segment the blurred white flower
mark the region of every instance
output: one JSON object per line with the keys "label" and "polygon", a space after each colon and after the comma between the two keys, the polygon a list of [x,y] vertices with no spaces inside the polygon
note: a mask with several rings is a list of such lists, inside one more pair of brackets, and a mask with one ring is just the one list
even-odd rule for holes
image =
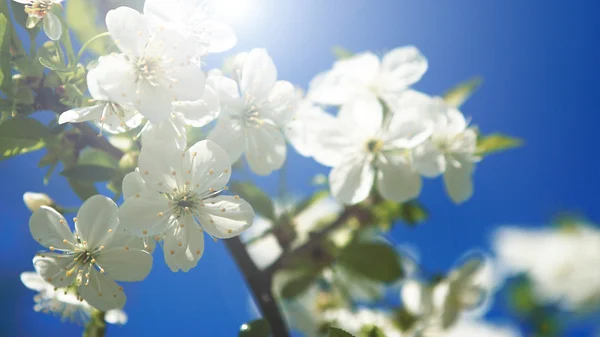
{"label": "blurred white flower", "polygon": [[168,118],[173,111],[172,101],[195,101],[202,98],[205,85],[205,77],[200,67],[192,62],[196,52],[196,44],[193,37],[186,37],[175,29],[160,27],[152,31],[146,17],[129,7],[120,7],[106,14],[107,29],[122,53],[104,56],[96,69],[96,79],[100,88],[115,102],[133,104],[137,111],[153,123],[159,123]]}
{"label": "blurred white flower", "polygon": [[384,107],[373,97],[360,97],[342,106],[336,119],[321,130],[318,143],[313,155],[317,162],[333,168],[329,175],[329,179],[332,195],[345,204],[356,204],[366,199],[371,192],[375,180],[377,180],[377,189],[383,198],[400,202],[409,200],[419,195],[421,188],[421,178],[411,165],[410,150],[424,142],[431,134],[431,128],[423,119],[404,112],[404,110],[419,109],[421,102],[414,100],[412,92],[407,92],[402,95],[403,109],[387,113],[384,121]]}
{"label": "blurred white flower", "polygon": [[62,24],[59,18],[55,14],[51,12],[51,7],[56,4],[60,4],[63,0],[14,0],[14,1],[25,5],[25,11],[29,17],[26,22],[26,26],[28,29],[32,29],[38,24],[40,20],[43,20],[43,29],[49,39],[56,41],[59,40],[62,34]]}
{"label": "blurred white flower", "polygon": [[[94,309],[85,301],[80,301],[74,290],[67,288],[57,288],[45,281],[35,272],[23,272],[20,276],[22,283],[28,288],[39,292],[34,297],[35,304],[33,309],[37,312],[41,312],[55,315],[60,317],[62,322],[66,320],[76,323],[84,323],[89,319]],[[105,319],[106,323],[124,325],[127,321],[127,317],[126,313],[118,309],[113,309],[106,312]]]}
{"label": "blurred white flower", "polygon": [[513,227],[500,228],[494,235],[494,249],[499,261],[506,271],[513,274],[525,274],[532,282],[535,294],[542,302],[557,302],[563,309],[571,311],[584,310],[595,307],[600,304],[600,269],[596,268],[600,263],[600,230],[584,225],[566,229],[529,229]]}
{"label": "blurred white flower", "polygon": [[255,173],[261,175],[267,175],[282,166],[286,157],[286,146],[283,130],[292,120],[296,104],[297,98],[293,85],[286,81],[277,81],[277,71],[273,62],[266,50],[262,49],[253,49],[250,53],[238,55],[235,62],[235,81],[213,72],[209,78],[209,84],[217,91],[221,104],[221,111],[216,126],[207,137],[222,146],[229,155],[232,162],[236,161],[244,154],[251,170]]}
{"label": "blurred white flower", "polygon": [[55,203],[49,196],[43,193],[27,192],[23,194],[23,200],[26,206],[30,211],[34,212],[42,206],[51,206]]}
{"label": "blurred white flower", "polygon": [[237,40],[235,34],[230,26],[214,17],[213,12],[215,3],[222,0],[146,0],[144,6],[144,14],[155,28],[164,26],[174,28],[183,34],[192,36],[196,41],[197,45],[196,60],[199,61],[201,57],[209,53],[217,53],[226,51],[230,49],[236,44]]}
{"label": "blurred white flower", "polygon": [[389,313],[383,311],[364,308],[361,308],[356,311],[351,311],[345,308],[325,311],[324,315],[324,321],[333,327],[337,327],[352,334],[357,337],[366,337],[373,336],[369,333],[374,327],[378,329],[387,337],[399,337],[403,336],[402,332],[395,325]]}
{"label": "blurred white flower", "polygon": [[447,105],[441,98],[429,98],[423,94],[422,101],[429,101],[421,112],[416,113],[433,122],[434,128],[430,139],[414,150],[413,156],[415,169],[424,176],[433,177],[443,174],[447,193],[455,203],[461,203],[469,199],[473,193],[472,175],[475,163],[481,159],[475,155],[477,135],[473,128],[468,128],[467,121],[460,111]]}
{"label": "blurred white flower", "polygon": [[116,203],[106,197],[97,195],[86,200],[78,211],[75,226],[76,232],[72,233],[63,216],[51,208],[43,206],[31,215],[29,226],[33,238],[51,251],[38,254],[33,261],[36,270],[41,277],[55,287],[62,288],[73,286],[80,300],[84,300],[99,310],[106,311],[111,309],[122,308],[126,300],[123,290],[115,281],[139,281],[144,279],[152,268],[152,258],[149,253],[135,246],[126,246],[131,241],[118,223]]}
{"label": "blurred white flower", "polygon": [[[109,96],[98,84],[97,78],[102,67],[100,66],[89,71],[87,75],[87,86],[92,98],[93,105],[85,107],[71,109],[62,113],[59,118],[59,124],[70,123],[76,123],[88,121],[93,121],[103,130],[113,134],[121,133],[141,125],[143,120],[143,116],[139,114],[131,104],[125,103],[120,104],[111,100]],[[98,62],[102,63],[105,58],[101,57]]]}
{"label": "blurred white flower", "polygon": [[438,334],[433,333],[426,336],[437,337],[520,337],[521,333],[514,327],[505,325],[498,325],[476,320],[463,319],[461,320],[449,330]]}
{"label": "blurred white flower", "polygon": [[394,49],[385,55],[382,61],[374,54],[370,52],[365,52],[343,60],[337,61],[330,71],[317,75],[310,84],[308,98],[317,103],[328,105],[343,105],[358,96],[366,96],[370,99],[382,99],[387,102],[396,100],[399,94],[421,79],[428,66],[427,61],[421,53],[413,46],[407,46]]}
{"label": "blurred white flower", "polygon": [[123,179],[123,192],[125,200],[119,210],[119,216],[124,226],[133,233],[141,237],[148,236],[157,236],[164,240],[164,258],[172,271],[188,271],[197,264],[204,251],[204,231],[214,238],[230,238],[238,235],[252,225],[254,214],[252,207],[244,200],[236,196],[224,196],[218,194],[225,190],[231,175],[231,165],[227,154],[214,142],[206,140],[197,143],[185,151],[177,148],[171,143],[167,143],[162,146],[144,146],[138,158],[138,170],[130,173]]}

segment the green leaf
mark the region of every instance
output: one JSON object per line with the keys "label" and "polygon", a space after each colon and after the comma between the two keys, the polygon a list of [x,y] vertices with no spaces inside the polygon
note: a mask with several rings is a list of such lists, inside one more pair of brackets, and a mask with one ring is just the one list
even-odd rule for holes
{"label": "green leaf", "polygon": [[415,225],[423,222],[428,219],[429,215],[427,210],[425,208],[420,202],[414,200],[401,204],[400,208],[401,218],[402,220],[410,225]]}
{"label": "green leaf", "polygon": [[43,138],[49,134],[48,128],[40,122],[31,118],[19,117],[5,120],[4,122],[0,124],[0,160],[13,156],[26,153],[40,149],[45,146]]}
{"label": "green leaf", "polygon": [[78,161],[78,165],[91,165],[98,166],[115,169],[119,168],[119,164],[118,160],[106,152],[102,150],[94,148],[85,148],[80,154]]}
{"label": "green leaf", "polygon": [[451,89],[443,95],[443,97],[447,104],[453,107],[459,108],[480,86],[482,82],[482,78],[478,77],[475,77],[467,81],[459,84],[455,87]]}
{"label": "green leaf", "polygon": [[354,56],[354,53],[342,47],[339,46],[335,46],[332,48],[332,52],[337,59],[340,60],[346,59],[350,58]]}
{"label": "green leaf", "polygon": [[[106,31],[106,27],[97,20],[97,9],[95,1],[89,0],[69,0],[66,6],[66,20],[70,28],[80,42],[84,43],[99,34]],[[88,49],[99,55],[106,53],[109,46],[109,39],[99,39],[89,44]]]}
{"label": "green leaf", "polygon": [[85,164],[83,165],[79,165],[65,170],[60,173],[63,176],[85,182],[94,182],[109,181],[116,174],[116,170],[112,168],[102,166]]}
{"label": "green leaf", "polygon": [[94,195],[99,194],[94,184],[90,182],[84,182],[79,180],[73,179],[68,179],[69,184],[78,197],[83,201],[87,200],[89,198]]}
{"label": "green leaf", "polygon": [[284,284],[281,290],[281,296],[285,299],[292,299],[298,296],[307,290],[316,279],[318,275],[314,272],[306,272],[304,273],[300,273],[296,275]]}
{"label": "green leaf", "polygon": [[329,329],[329,333],[328,337],[354,337],[354,336],[347,332],[341,329],[333,327],[330,327]]}
{"label": "green leaf", "polygon": [[388,245],[383,243],[361,242],[355,242],[345,247],[337,258],[338,263],[353,272],[372,280],[387,283],[392,283],[403,277],[403,272],[399,256],[393,248]]}
{"label": "green leaf", "polygon": [[271,335],[271,331],[270,326],[267,320],[263,319],[259,319],[243,324],[240,328],[239,337],[268,337]]}
{"label": "green leaf", "polygon": [[396,220],[400,220],[412,227],[427,220],[429,216],[429,214],[425,207],[419,202],[414,200],[403,203],[399,203],[392,201],[382,201],[373,206],[371,210],[377,225],[387,231]]}
{"label": "green leaf", "polygon": [[0,88],[6,88],[4,81],[5,77],[9,83],[11,76],[10,61],[11,57],[10,52],[10,39],[8,21],[4,15],[0,13]]}
{"label": "green leaf", "polygon": [[247,201],[253,208],[257,212],[263,216],[276,222],[276,219],[273,202],[268,195],[256,186],[251,183],[247,182],[233,182],[230,186],[231,191]]}
{"label": "green leaf", "polygon": [[499,133],[495,133],[487,136],[479,136],[477,140],[477,146],[476,153],[481,156],[519,147],[523,145],[523,141],[521,139],[504,135]]}

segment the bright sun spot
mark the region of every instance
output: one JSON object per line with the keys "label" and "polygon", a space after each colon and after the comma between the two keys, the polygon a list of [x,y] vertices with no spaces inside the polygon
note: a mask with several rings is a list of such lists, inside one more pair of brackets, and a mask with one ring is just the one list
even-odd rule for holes
{"label": "bright sun spot", "polygon": [[216,0],[215,3],[215,8],[218,16],[232,23],[237,20],[241,20],[251,15],[252,7],[254,7],[256,0]]}

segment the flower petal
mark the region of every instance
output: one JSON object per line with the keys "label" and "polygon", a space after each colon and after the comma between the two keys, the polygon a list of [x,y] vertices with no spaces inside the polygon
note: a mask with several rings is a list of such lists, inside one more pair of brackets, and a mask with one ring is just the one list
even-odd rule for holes
{"label": "flower petal", "polygon": [[142,192],[146,190],[146,184],[140,174],[138,168],[136,170],[127,174],[123,179],[122,184],[123,198],[126,199],[133,197],[137,194]]}
{"label": "flower petal", "polygon": [[43,28],[45,32],[49,39],[55,41],[59,40],[62,34],[62,24],[59,18],[55,14],[48,12],[43,20]]}
{"label": "flower petal", "polygon": [[111,279],[131,282],[144,280],[150,272],[152,267],[152,256],[148,253],[141,250],[128,247],[117,247],[103,250],[97,257],[97,264],[104,269],[106,273]]}
{"label": "flower petal", "polygon": [[408,280],[403,283],[401,293],[401,297],[403,306],[412,314],[416,316],[419,316],[427,313],[431,308],[429,291],[422,283],[415,280]]}
{"label": "flower petal", "polygon": [[215,90],[211,86],[206,86],[204,93],[201,99],[196,101],[181,101],[173,103],[173,108],[175,113],[180,114],[186,123],[194,127],[203,127],[217,118],[220,111],[219,99]]}
{"label": "flower petal", "polygon": [[285,127],[284,132],[286,137],[290,143],[296,150],[300,154],[307,157],[312,156],[317,150],[318,144],[318,135],[325,126],[335,124],[335,120],[333,116],[327,113],[320,108],[308,102],[303,102],[296,110],[294,120]]}
{"label": "flower petal", "polygon": [[186,153],[185,161],[190,163],[190,167],[192,183],[196,189],[205,192],[211,189],[217,191],[222,189],[229,182],[231,175],[231,165],[227,153],[215,142],[208,140],[203,140],[193,145]]}
{"label": "flower petal", "polygon": [[104,118],[96,123],[97,126],[104,131],[113,134],[119,134],[135,128],[141,125],[144,120],[143,116],[137,112],[133,106],[129,105],[114,103],[113,102],[105,104],[103,115]]}
{"label": "flower petal", "polygon": [[357,138],[361,139],[375,136],[382,130],[383,116],[383,108],[375,96],[370,95],[356,98],[343,105],[339,112],[338,117],[345,124],[353,126],[351,130],[345,130],[345,132],[353,132]]}
{"label": "flower petal", "polygon": [[175,148],[182,151],[187,147],[187,135],[186,124],[184,120],[178,116],[174,115],[169,118],[157,124],[150,122],[146,125],[142,133],[142,148],[147,147],[164,147],[165,145],[171,148]]}
{"label": "flower petal", "polygon": [[169,224],[169,216],[168,211],[169,207],[167,199],[159,193],[154,191],[146,191],[141,193],[139,197],[135,196],[131,198],[126,199],[119,209],[118,213],[121,223],[121,228],[125,229],[138,236],[155,235],[161,235],[166,229]]}
{"label": "flower petal", "polygon": [[206,84],[206,79],[204,73],[200,67],[193,63],[191,64],[187,64],[183,66],[179,66],[173,67],[170,71],[170,76],[177,80],[169,88],[171,92],[173,101],[194,101],[202,98]]}
{"label": "flower petal", "polygon": [[386,199],[400,202],[404,202],[415,198],[420,194],[422,186],[422,180],[418,173],[413,170],[405,158],[401,157],[397,158],[384,157],[377,161],[376,164],[378,171],[377,179],[378,179],[377,185],[380,195]]}
{"label": "flower petal", "polygon": [[322,125],[314,130],[315,144],[313,151],[313,158],[320,164],[330,167],[338,166],[346,158],[357,150],[357,144],[352,131],[355,127],[343,121],[338,118],[334,119],[324,118],[327,123]]}
{"label": "flower petal", "polygon": [[238,235],[252,225],[255,214],[250,204],[238,197],[234,196],[218,196],[204,201],[205,206],[198,215],[198,219],[204,229],[212,236],[216,238],[230,238]]}
{"label": "flower petal", "polygon": [[258,175],[268,175],[274,170],[280,169],[285,161],[287,148],[286,147],[285,140],[280,130],[268,124],[263,124],[246,131],[246,145],[245,156],[251,170]]}
{"label": "flower petal", "polygon": [[240,88],[245,97],[247,97],[253,100],[267,98],[277,79],[277,70],[271,58],[265,49],[253,49],[246,57],[243,64],[240,81]]}
{"label": "flower petal", "polygon": [[413,154],[413,166],[420,174],[431,178],[436,177],[443,173],[446,169],[447,163],[444,155],[437,146],[435,146],[432,142],[428,142],[414,149]]}
{"label": "flower petal", "polygon": [[380,66],[379,58],[374,54],[370,52],[364,52],[347,59],[341,60],[336,62],[333,68],[334,72],[339,72],[344,78],[344,80],[351,79],[359,82],[364,86],[368,86],[374,82],[380,70]]}
{"label": "flower petal", "polygon": [[28,288],[39,292],[44,291],[52,287],[49,283],[45,281],[35,272],[23,272],[20,274],[20,278],[23,284]]}
{"label": "flower petal", "polygon": [[382,88],[386,91],[398,91],[403,90],[420,80],[428,68],[428,63],[424,56],[420,53],[418,49],[413,46],[407,46],[394,49],[385,55],[382,61]]}
{"label": "flower petal", "polygon": [[114,281],[94,268],[91,268],[89,275],[89,283],[87,286],[83,285],[78,288],[81,297],[97,310],[106,311],[113,309],[120,309],[125,305],[126,299],[123,289]]}
{"label": "flower petal", "polygon": [[54,253],[45,253],[37,256],[32,260],[36,271],[42,278],[44,280],[53,286],[59,288],[66,287],[72,284],[76,276],[74,272],[68,276],[65,271],[66,267],[73,262],[74,258],[75,257],[67,255]]}
{"label": "flower petal", "polygon": [[112,101],[126,103],[134,102],[136,98],[136,75],[133,67],[124,54],[112,54],[100,57],[98,65],[94,70],[95,78],[100,91],[106,94]]}
{"label": "flower petal", "polygon": [[226,51],[234,47],[237,42],[236,36],[232,28],[227,24],[221,21],[214,18],[206,18],[203,24],[203,27],[210,36],[209,40],[208,51],[210,53],[218,53]]}
{"label": "flower petal", "polygon": [[241,156],[245,149],[246,139],[244,134],[245,132],[239,122],[235,121],[231,119],[223,113],[221,113],[216,125],[211,131],[206,139],[212,140],[224,149],[229,156],[231,163],[235,163]]}
{"label": "flower petal", "polygon": [[264,105],[260,107],[260,113],[261,118],[265,118],[271,120],[276,125],[283,126],[289,123],[293,119],[294,112],[299,100],[299,96],[294,86],[290,82],[284,81],[277,81],[269,93],[268,99]]}
{"label": "flower petal", "polygon": [[444,175],[444,181],[446,190],[452,201],[458,204],[463,203],[471,197],[473,193],[473,188],[472,175],[474,168],[473,162],[464,156],[458,155],[454,155],[447,166]]}
{"label": "flower petal", "polygon": [[113,310],[108,310],[105,315],[105,321],[110,324],[122,325],[126,324],[128,320],[128,316],[127,315],[124,311],[117,309],[111,309]]}
{"label": "flower petal", "polygon": [[338,165],[332,169],[329,175],[329,179],[331,192],[334,197],[344,203],[349,205],[356,204],[366,199],[370,194],[373,184],[375,176],[375,171],[370,162],[365,156],[359,154],[355,154],[346,158]]}
{"label": "flower petal", "polygon": [[64,112],[60,115],[59,120],[59,124],[70,123],[75,123],[87,121],[95,121],[100,120],[103,114],[106,104],[104,103],[102,104],[94,105],[92,106],[72,109]]}
{"label": "flower petal", "polygon": [[178,187],[183,185],[182,175],[187,168],[182,168],[182,163],[184,151],[177,148],[174,143],[160,142],[154,139],[149,146],[143,146],[138,159],[138,167],[144,181],[155,190],[166,193],[172,193],[173,189],[177,189]]}
{"label": "flower petal", "polygon": [[87,241],[87,247],[95,249],[102,245],[111,235],[112,231],[119,226],[119,220],[117,216],[118,207],[110,198],[100,195],[95,195],[85,201],[80,208],[77,214],[77,221],[75,227],[82,241]]}
{"label": "flower petal", "polygon": [[171,270],[174,272],[181,270],[187,273],[191,268],[195,267],[202,256],[204,251],[204,232],[195,222],[191,216],[185,216],[185,218],[179,220],[168,229],[165,235],[163,251],[165,260]]}
{"label": "flower petal", "polygon": [[139,112],[150,121],[157,124],[169,118],[173,109],[172,106],[173,97],[167,89],[161,86],[154,86],[145,80],[140,80],[135,98],[135,106]]}
{"label": "flower petal", "polygon": [[[47,206],[42,206],[32,214],[29,223],[29,227],[33,238],[46,248],[52,247],[61,250],[65,250],[69,251],[73,249],[73,244],[75,243],[75,239],[64,217],[54,209]],[[67,239],[67,243],[63,242]]]}
{"label": "flower petal", "polygon": [[138,57],[142,55],[149,39],[150,31],[145,17],[137,11],[128,7],[122,6],[109,11],[106,16],[106,23],[108,30],[116,44],[122,52],[133,55]]}

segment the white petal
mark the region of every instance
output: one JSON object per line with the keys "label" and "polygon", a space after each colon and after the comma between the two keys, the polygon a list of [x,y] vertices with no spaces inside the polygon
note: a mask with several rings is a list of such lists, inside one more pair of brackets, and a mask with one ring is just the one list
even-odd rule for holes
{"label": "white petal", "polygon": [[252,225],[255,214],[250,204],[238,197],[230,196],[220,196],[204,201],[205,205],[199,214],[198,218],[203,228],[212,236],[216,238],[230,238],[238,235]]}
{"label": "white petal", "polygon": [[277,77],[277,70],[271,58],[265,49],[253,49],[245,58],[241,74],[240,85],[241,92],[247,97],[255,99],[259,99],[266,98],[275,84]]}
{"label": "white petal", "polygon": [[343,80],[344,78],[340,72],[330,71],[329,72],[321,73],[317,75],[311,80],[306,98],[314,102],[327,105],[341,105],[348,101],[356,92],[356,84]]}
{"label": "white petal", "polygon": [[361,137],[371,137],[377,135],[382,128],[383,116],[383,108],[375,96],[361,96],[343,105],[338,114],[338,118],[344,122],[354,126],[353,130],[344,130],[347,132],[352,132],[357,134]]}
{"label": "white petal", "polygon": [[231,165],[227,153],[218,145],[214,142],[209,140],[204,140],[195,144],[187,151],[185,160],[190,162],[190,166],[192,182],[196,190],[200,190],[203,192],[213,189],[216,191],[220,190],[228,183],[231,176]]}
{"label": "white petal", "polygon": [[335,124],[335,120],[333,116],[327,113],[320,108],[309,103],[303,103],[298,107],[293,121],[286,126],[284,130],[286,137],[290,143],[296,150],[300,154],[307,157],[312,156],[317,150],[318,144],[318,134],[325,126]]}
{"label": "white petal", "polygon": [[268,234],[262,238],[261,238],[256,241],[251,243],[246,246],[247,251],[253,261],[259,269],[263,269],[267,267],[273,263],[283,252],[283,250],[276,237],[272,234]]}
{"label": "white petal", "polygon": [[142,14],[131,8],[123,6],[116,9],[109,11],[106,16],[106,23],[108,30],[116,44],[122,52],[136,56],[142,55],[148,41],[150,33],[146,19]]}
{"label": "white petal", "polygon": [[238,84],[233,80],[224,76],[211,74],[209,73],[207,80],[207,85],[214,89],[219,99],[221,104],[229,104],[233,101],[236,101],[240,99],[240,94]]}
{"label": "white petal", "polygon": [[48,290],[49,288],[53,287],[41,277],[38,273],[34,272],[23,272],[20,274],[20,278],[23,284],[28,288],[39,292]]}
{"label": "white petal", "polygon": [[72,109],[64,112],[60,115],[59,120],[59,124],[70,123],[75,123],[87,121],[95,121],[99,120],[102,116],[106,104],[99,104],[92,106]]}
{"label": "white petal", "polygon": [[246,144],[245,156],[251,170],[258,175],[268,175],[274,170],[281,168],[286,159],[286,147],[285,140],[280,130],[266,124],[247,130],[246,133],[247,137]]}
{"label": "white petal", "polygon": [[433,124],[429,121],[421,119],[408,119],[401,117],[399,113],[394,113],[384,135],[385,146],[395,148],[411,149],[423,143],[430,138],[434,129]]}
{"label": "white petal", "polygon": [[277,81],[269,94],[266,104],[260,107],[260,113],[261,118],[265,118],[271,120],[276,126],[283,126],[287,124],[292,120],[295,109],[298,103],[299,99],[296,89],[290,82],[284,81]]}
{"label": "white petal", "polygon": [[[75,239],[64,217],[54,209],[47,206],[42,206],[32,214],[29,223],[29,227],[32,237],[43,246],[48,248],[53,247],[57,249],[68,250],[72,250]],[[68,243],[62,241],[67,239]]]}
{"label": "white petal", "polygon": [[173,97],[171,96],[170,92],[161,86],[154,86],[144,80],[140,80],[138,84],[138,91],[135,97],[135,106],[139,112],[150,121],[157,124],[169,118],[171,114]]}
{"label": "white petal", "polygon": [[428,305],[428,291],[423,284],[415,280],[408,280],[403,283],[401,293],[401,297],[404,308],[408,310],[412,314],[418,316],[423,314],[426,312]]}
{"label": "white petal", "polygon": [[94,268],[91,268],[89,278],[89,283],[87,286],[83,285],[78,288],[80,295],[92,306],[98,310],[103,311],[107,311],[113,309],[118,309],[123,307],[126,301],[126,297],[121,287],[114,281],[101,273]]}
{"label": "white petal", "polygon": [[206,81],[204,73],[200,67],[195,64],[189,64],[189,65],[173,67],[168,75],[177,80],[169,88],[172,94],[172,101],[194,101],[202,98],[206,84]]}
{"label": "white petal", "polygon": [[226,51],[234,47],[237,42],[236,36],[232,28],[227,24],[214,18],[207,18],[203,25],[206,30],[210,36],[210,42],[208,46],[208,53],[218,53]]}
{"label": "white petal", "polygon": [[56,287],[62,288],[71,285],[76,276],[74,272],[69,276],[66,275],[65,269],[69,264],[73,263],[74,258],[72,256],[54,253],[45,253],[34,257],[33,262],[36,272],[46,281]]}
{"label": "white petal", "polygon": [[172,193],[173,189],[177,189],[178,187],[183,185],[182,174],[187,168],[182,168],[182,155],[184,151],[177,148],[174,143],[166,142],[159,142],[155,140],[148,146],[143,147],[138,158],[138,166],[143,179],[154,189],[166,193]]}
{"label": "white petal", "polygon": [[436,177],[443,173],[446,169],[447,162],[445,157],[438,147],[431,142],[428,142],[414,149],[413,154],[413,166],[419,173],[427,177]]}
{"label": "white petal", "polygon": [[165,260],[171,270],[174,272],[181,270],[185,272],[196,266],[203,254],[204,250],[204,232],[195,222],[191,216],[187,216],[179,220],[168,229],[165,235],[163,251]]}
{"label": "white petal", "polygon": [[245,132],[237,121],[232,120],[222,113],[215,126],[208,135],[207,139],[212,140],[223,148],[229,156],[231,163],[235,163],[241,156],[245,149],[246,140],[244,134]]}
{"label": "white petal", "polygon": [[472,173],[474,169],[474,165],[472,161],[462,156],[453,156],[444,174],[444,181],[447,193],[454,202],[458,204],[463,203],[471,197],[473,193]]}
{"label": "white petal", "polygon": [[103,268],[105,272],[111,279],[130,282],[143,280],[150,272],[152,265],[152,256],[148,253],[141,250],[128,247],[115,247],[102,251],[96,258],[98,265]]}
{"label": "white petal", "polygon": [[128,316],[127,315],[124,311],[116,309],[112,309],[114,310],[108,310],[105,315],[105,321],[110,324],[122,325],[126,324],[128,320]]}
{"label": "white petal", "polygon": [[377,161],[376,165],[378,169],[377,181],[377,187],[382,197],[389,200],[400,202],[404,202],[416,198],[420,193],[422,185],[421,178],[418,173],[414,171],[404,158],[391,158],[387,157]]}
{"label": "white petal", "polygon": [[396,91],[403,90],[420,80],[428,68],[428,63],[424,56],[420,53],[418,49],[413,46],[408,46],[395,49],[385,55],[382,62],[382,86],[385,91]]}
{"label": "white petal", "polygon": [[110,55],[100,57],[98,65],[95,69],[95,76],[99,90],[109,96],[112,101],[129,103],[135,101],[136,97],[136,77],[134,68],[124,54],[111,54]]}
{"label": "white petal", "polygon": [[336,62],[333,69],[341,74],[346,78],[358,81],[365,86],[367,86],[374,82],[380,70],[380,63],[378,57],[374,54],[370,52],[364,52],[356,55],[350,58]]}
{"label": "white petal", "polygon": [[140,192],[140,197],[134,197],[126,199],[119,209],[119,217],[123,228],[138,236],[155,235],[160,235],[165,231],[169,223],[169,215],[167,211],[169,208],[168,201],[165,197],[158,193],[153,191]]}
{"label": "white petal", "polygon": [[62,34],[62,24],[60,20],[57,16],[50,12],[43,18],[43,27],[44,31],[49,38],[54,41],[59,40]]}
{"label": "white petal", "polygon": [[111,235],[111,230],[116,229],[119,225],[119,220],[117,216],[118,209],[116,204],[109,198],[99,195],[95,195],[85,201],[80,208],[77,214],[77,221],[75,227],[82,241],[87,241],[87,246],[93,249],[97,248],[103,244]]}
{"label": "white petal", "polygon": [[178,116],[174,115],[160,123],[156,124],[149,122],[145,127],[142,133],[142,148],[147,147],[162,147],[166,146],[169,148],[177,149],[183,151],[187,145],[187,132],[185,122]]}
{"label": "white petal", "polygon": [[123,198],[126,199],[133,197],[137,194],[142,192],[146,190],[146,183],[142,178],[140,174],[138,168],[136,170],[127,174],[123,179],[122,184]]}
{"label": "white petal", "polygon": [[201,99],[196,101],[182,101],[173,103],[173,108],[176,114],[180,114],[187,124],[196,127],[203,127],[217,118],[220,111],[219,99],[215,90],[211,87],[207,86]]}
{"label": "white petal", "polygon": [[140,126],[144,120],[143,116],[137,112],[133,106],[129,105],[113,103],[105,104],[103,115],[104,119],[102,121],[96,122],[96,125],[104,131],[113,134],[119,134]]}
{"label": "white petal", "polygon": [[153,25],[157,26],[178,23],[186,18],[186,14],[183,10],[186,8],[181,4],[183,1],[163,0],[146,0],[144,4],[143,13]]}
{"label": "white petal", "polygon": [[326,117],[323,121],[327,123],[315,129],[315,143],[313,151],[313,156],[316,161],[321,164],[330,167],[338,166],[342,161],[357,150],[357,144],[354,138],[354,126],[342,121],[338,118],[332,119]]}
{"label": "white petal", "polygon": [[345,158],[338,166],[334,167],[330,173],[329,178],[331,192],[334,197],[344,203],[349,205],[356,204],[366,199],[370,194],[373,184],[375,176],[375,170],[365,156],[358,154]]}

